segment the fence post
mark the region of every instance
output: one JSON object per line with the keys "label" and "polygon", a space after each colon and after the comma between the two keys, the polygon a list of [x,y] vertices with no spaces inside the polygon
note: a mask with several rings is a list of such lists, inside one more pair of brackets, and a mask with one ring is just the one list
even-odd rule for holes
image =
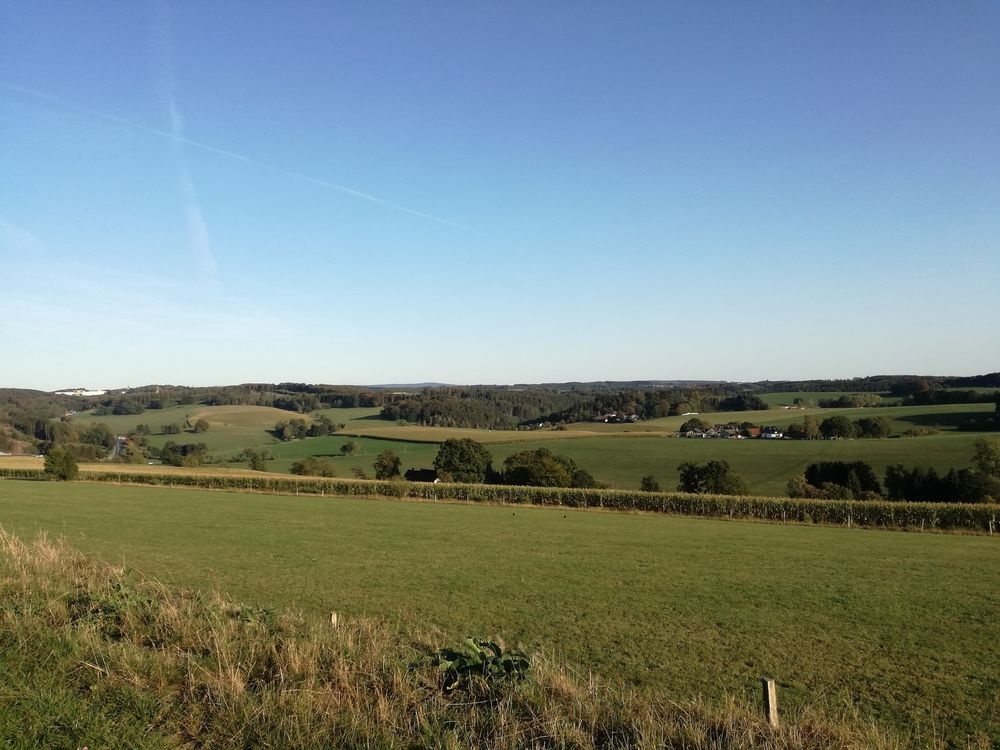
{"label": "fence post", "polygon": [[773,728],[779,727],[776,687],[775,680],[771,678],[761,677],[763,700],[763,708],[765,716],[769,724]]}

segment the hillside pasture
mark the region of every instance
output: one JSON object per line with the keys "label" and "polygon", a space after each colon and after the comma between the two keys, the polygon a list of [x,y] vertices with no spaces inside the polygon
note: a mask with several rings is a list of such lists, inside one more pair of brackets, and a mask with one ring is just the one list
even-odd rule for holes
{"label": "hillside pasture", "polygon": [[[962,422],[969,419],[982,418],[994,413],[995,404],[954,404],[949,405],[915,406],[899,406],[825,409],[811,408],[796,408],[728,413],[710,413],[698,416],[712,424],[719,423],[748,421],[760,425],[772,425],[783,428],[793,423],[801,423],[806,415],[814,417],[820,421],[832,416],[843,416],[852,420],[881,417],[888,421],[893,434],[900,434],[914,427],[932,427],[943,430],[953,430]],[[666,426],[679,418],[671,417],[662,420],[653,420]]]}
{"label": "hillside pasture", "polygon": [[[440,443],[448,439],[472,439],[485,444],[532,441],[568,438],[567,430],[556,430],[551,428],[535,430],[500,430],[442,427],[415,425],[399,425],[388,422],[375,422],[361,426],[349,425],[343,433],[362,437],[420,443]],[[585,427],[572,436],[587,437],[599,436],[603,433],[597,429],[589,430]]]}
{"label": "hillside pasture", "polygon": [[[798,399],[798,405],[813,408],[818,407],[820,401],[835,399],[845,396],[868,396],[874,394],[851,391],[786,391],[784,392],[760,393],[756,394],[772,408],[795,407]],[[887,392],[880,392],[873,395],[878,395],[884,405],[899,404],[901,397],[892,395]]]}
{"label": "hillside pasture", "polygon": [[[401,459],[402,471],[412,468],[431,467],[439,447],[437,443],[416,443],[378,440],[340,433],[336,435],[283,442],[266,446],[273,459],[267,462],[267,471],[289,473],[294,462],[309,456],[330,459],[338,476],[351,477],[355,466],[361,469],[369,476],[373,476],[373,464],[378,454],[386,450],[393,450]],[[356,451],[349,455],[340,454],[341,446],[352,441],[357,445]]]}
{"label": "hillside pasture", "polygon": [[[320,412],[346,424],[344,431],[331,436],[281,442],[271,432],[276,422],[312,417],[266,407],[231,406],[209,407],[173,407],[130,416],[100,417],[89,414],[75,417],[87,421],[107,421],[115,431],[129,431],[142,421],[157,430],[163,424],[206,419],[210,426],[208,432],[149,436],[150,444],[205,442],[211,459],[226,461],[245,448],[267,449],[275,459],[267,463],[268,471],[288,473],[294,461],[309,456],[330,457],[339,476],[352,476],[355,466],[370,475],[375,456],[388,449],[400,455],[403,470],[431,466],[441,441],[468,438],[489,445],[496,469],[513,452],[543,447],[570,457],[602,483],[621,488],[637,488],[642,477],[653,474],[663,487],[675,487],[678,465],[685,461],[727,460],[749,483],[753,494],[783,495],[787,481],[815,460],[869,460],[881,476],[887,465],[896,463],[932,467],[940,471],[967,467],[977,434],[954,431],[955,426],[966,419],[981,418],[994,412],[993,404],[847,409],[771,409],[763,411],[698,414],[708,422],[747,421],[784,428],[810,414],[821,420],[836,415],[854,419],[879,416],[887,419],[896,436],[914,427],[934,427],[942,433],[913,439],[815,441],[691,440],[672,438],[688,416],[675,416],[635,423],[609,424],[588,422],[568,425],[566,430],[546,429],[531,431],[480,430],[393,424],[377,419],[378,409],[331,409]],[[353,456],[341,457],[340,446],[353,439],[359,447]],[[244,463],[222,463],[229,468],[244,468]]]}
{"label": "hillside pasture", "polygon": [[[151,446],[162,447],[168,440],[177,443],[204,442],[211,452],[238,451],[245,447],[265,445],[276,440],[270,432],[278,422],[298,418],[313,422],[310,416],[268,407],[230,405],[209,407],[201,405],[186,405],[146,411],[137,415],[96,415],[91,412],[75,415],[73,419],[82,423],[104,422],[117,434],[132,433],[139,424],[147,424],[152,430],[147,439]],[[194,433],[186,424],[193,425],[198,419],[205,419],[209,424],[208,432]],[[171,424],[179,425],[182,430],[179,434],[163,434],[163,426]]]}
{"label": "hillside pasture", "polygon": [[277,496],[75,483],[0,482],[0,525],[27,538],[42,530],[63,536],[85,552],[174,585],[227,591],[241,599],[271,607],[291,606],[324,621],[332,609],[346,617],[371,616],[441,632],[441,643],[456,642],[465,635],[498,636],[512,644],[553,654],[585,675],[590,671],[678,701],[699,695],[715,701],[727,694],[749,702],[756,700],[760,675],[777,677],[783,710],[794,713],[809,705],[859,711],[862,721],[878,721],[903,735],[911,747],[1000,741],[1000,644],[994,634],[1000,611],[993,577],[982,574],[1000,565],[1000,548],[995,537],[881,532],[557,509]]}
{"label": "hillside pasture", "polygon": [[377,424],[390,424],[379,417],[381,409],[377,407],[357,407],[355,408],[333,408],[321,409],[311,413],[315,417],[325,416],[337,424],[343,423],[349,427]]}
{"label": "hillside pasture", "polygon": [[788,479],[803,472],[809,464],[818,461],[870,461],[879,477],[883,474],[886,466],[897,463],[935,468],[939,471],[968,467],[977,433],[941,433],[925,437],[872,440],[818,440],[812,441],[691,439],[667,437],[621,436],[488,446],[498,468],[511,453],[543,447],[571,458],[594,475],[595,479],[617,488],[638,489],[642,476],[653,475],[664,489],[673,489],[678,481],[677,466],[686,461],[726,460],[749,484],[751,494],[783,496]]}

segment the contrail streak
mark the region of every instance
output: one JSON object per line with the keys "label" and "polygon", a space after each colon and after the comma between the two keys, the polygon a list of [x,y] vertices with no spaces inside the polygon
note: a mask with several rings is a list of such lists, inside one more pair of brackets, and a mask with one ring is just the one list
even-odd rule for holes
{"label": "contrail streak", "polygon": [[303,173],[278,167],[239,153],[220,148],[179,135],[173,132],[149,126],[112,114],[64,100],[55,96],[0,80],[0,88],[37,98],[92,117],[165,138],[181,144],[259,167],[281,175],[336,191],[401,212],[470,232],[474,231],[469,227],[459,223],[403,206],[362,191]]}

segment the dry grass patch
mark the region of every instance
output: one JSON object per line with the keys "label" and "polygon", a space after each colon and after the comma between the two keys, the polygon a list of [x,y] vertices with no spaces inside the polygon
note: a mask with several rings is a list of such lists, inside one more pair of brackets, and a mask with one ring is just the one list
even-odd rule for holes
{"label": "dry grass patch", "polygon": [[39,456],[0,456],[0,469],[40,469],[44,468],[44,459]]}

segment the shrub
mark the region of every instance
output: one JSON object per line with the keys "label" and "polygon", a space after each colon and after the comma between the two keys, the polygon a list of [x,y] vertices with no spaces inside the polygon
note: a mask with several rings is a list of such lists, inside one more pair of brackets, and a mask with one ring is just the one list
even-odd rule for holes
{"label": "shrub", "polygon": [[468,636],[459,649],[444,648],[434,653],[431,662],[441,674],[441,684],[444,691],[448,692],[467,684],[473,679],[478,678],[490,687],[502,682],[515,682],[525,678],[530,664],[528,657],[522,652],[514,650],[504,651],[500,645],[492,641],[478,640]]}
{"label": "shrub", "polygon": [[60,447],[53,447],[46,456],[44,463],[44,472],[49,478],[58,480],[67,481],[76,479],[79,471],[76,457],[70,450]]}
{"label": "shrub", "polygon": [[314,457],[308,457],[292,463],[291,472],[292,474],[304,476],[306,475],[328,477],[332,477],[336,476],[335,468],[332,462],[327,459],[321,459]]}

